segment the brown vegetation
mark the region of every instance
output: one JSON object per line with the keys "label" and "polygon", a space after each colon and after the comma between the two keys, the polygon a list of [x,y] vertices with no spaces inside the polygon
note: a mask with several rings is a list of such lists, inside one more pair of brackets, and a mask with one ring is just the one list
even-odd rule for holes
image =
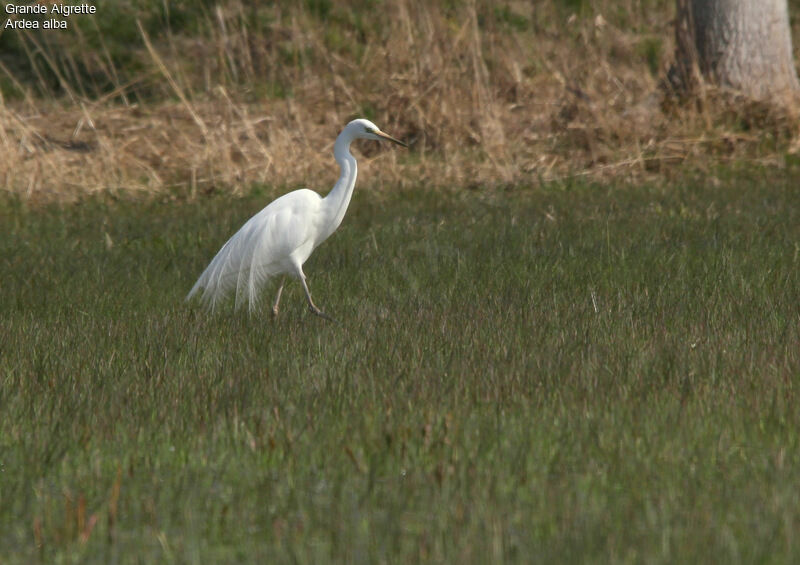
{"label": "brown vegetation", "polygon": [[[412,143],[411,153],[389,152],[368,141],[359,146],[363,183],[372,187],[406,185],[491,187],[534,183],[573,176],[634,180],[670,174],[684,166],[707,168],[721,161],[752,160],[780,165],[797,137],[793,112],[723,99],[708,89],[697,103],[672,100],[661,83],[673,53],[672,6],[671,1],[453,3],[409,0],[381,3],[307,2],[299,7],[278,2],[255,7],[240,0],[227,0],[198,13],[196,30],[155,34],[138,23],[132,51],[139,66],[121,70],[109,48],[81,46],[80,25],[63,32],[47,32],[47,44],[32,32],[12,31],[38,61],[34,66],[57,78],[57,86],[25,80],[5,62],[0,67],[2,79],[18,96],[0,101],[0,184],[4,190],[35,200],[72,198],[101,190],[192,195],[212,190],[243,191],[254,183],[327,190],[337,174],[330,154],[336,133],[352,117],[367,116],[387,131]],[[112,88],[93,89],[75,68],[105,75]],[[101,5],[97,15],[72,18],[104,18]]]}

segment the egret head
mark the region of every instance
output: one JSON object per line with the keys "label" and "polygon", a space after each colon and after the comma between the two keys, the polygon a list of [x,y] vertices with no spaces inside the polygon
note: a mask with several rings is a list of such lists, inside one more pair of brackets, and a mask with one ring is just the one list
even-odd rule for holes
{"label": "egret head", "polygon": [[352,121],[346,126],[346,130],[351,130],[352,134],[354,138],[362,138],[376,140],[387,140],[400,145],[404,147],[408,147],[407,144],[381,131],[375,124],[368,120],[364,119],[357,119]]}

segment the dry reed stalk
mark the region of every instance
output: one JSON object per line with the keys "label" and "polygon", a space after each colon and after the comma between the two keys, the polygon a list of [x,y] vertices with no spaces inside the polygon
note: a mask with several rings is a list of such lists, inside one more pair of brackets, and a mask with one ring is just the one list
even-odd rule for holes
{"label": "dry reed stalk", "polygon": [[[658,84],[672,50],[668,18],[659,14],[638,23],[649,26],[645,33],[627,31],[599,13],[586,17],[570,16],[547,4],[530,12],[526,30],[514,29],[497,16],[497,5],[477,0],[453,10],[442,3],[407,0],[392,2],[359,33],[354,24],[329,25],[303,8],[280,4],[269,6],[270,25],[259,30],[253,27],[254,7],[230,0],[210,11],[203,41],[168,34],[167,39],[154,44],[141,23],[137,24],[149,68],[123,81],[106,45],[85,60],[45,57],[32,63],[39,90],[45,90],[43,61],[56,75],[68,97],[37,97],[2,63],[0,71],[25,97],[13,104],[0,99],[0,174],[3,190],[37,200],[69,199],[100,191],[171,192],[192,196],[212,189],[240,193],[256,182],[278,188],[306,186],[326,191],[338,174],[330,154],[335,136],[349,118],[366,114],[386,130],[413,142],[411,153],[398,155],[371,143],[360,144],[362,182],[376,186],[509,186],[577,176],[637,180],[670,174],[677,163],[705,167],[712,161],[746,158],[763,145],[759,136],[736,131],[744,119],[780,135],[786,147],[797,147],[796,118],[755,106],[717,104],[714,92],[704,92],[704,109],[665,105]],[[112,88],[101,96],[88,96],[89,87],[73,84],[80,65],[98,67]],[[647,37],[664,37],[658,73],[652,72],[640,50]],[[178,103],[152,97],[133,102],[132,94],[142,88],[178,97]],[[291,92],[256,96],[252,89],[278,84]],[[32,36],[22,42],[47,49]],[[520,14],[528,5],[510,3]],[[336,16],[347,18],[344,8]]]}

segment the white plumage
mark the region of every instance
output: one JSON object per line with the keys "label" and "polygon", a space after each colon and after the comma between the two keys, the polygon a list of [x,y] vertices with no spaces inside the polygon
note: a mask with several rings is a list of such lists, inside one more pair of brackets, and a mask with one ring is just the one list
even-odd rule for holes
{"label": "white plumage", "polygon": [[[310,189],[300,189],[279,197],[246,222],[223,246],[199,278],[187,296],[187,300],[199,292],[206,303],[212,308],[235,289],[237,307],[247,300],[251,311],[257,303],[260,290],[271,277],[282,274],[288,274],[299,279],[303,285],[310,310],[316,314],[331,319],[313,303],[302,267],[315,248],[331,235],[340,225],[351,199],[357,175],[357,164],[349,149],[352,141],[359,138],[372,139],[386,139],[405,146],[402,142],[384,133],[368,120],[358,119],[350,122],[337,138],[334,147],[334,155],[341,168],[339,179],[327,196],[323,197]],[[273,307],[273,313],[277,315],[283,285],[281,281]]]}

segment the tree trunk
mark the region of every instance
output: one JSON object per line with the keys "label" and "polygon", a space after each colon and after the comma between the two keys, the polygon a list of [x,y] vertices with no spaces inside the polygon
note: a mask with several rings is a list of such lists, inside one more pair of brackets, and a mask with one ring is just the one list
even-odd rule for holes
{"label": "tree trunk", "polygon": [[679,89],[690,90],[702,81],[737,92],[755,100],[761,100],[793,96],[800,87],[793,62],[787,0],[677,0],[676,36],[676,64],[670,72],[670,82]]}

